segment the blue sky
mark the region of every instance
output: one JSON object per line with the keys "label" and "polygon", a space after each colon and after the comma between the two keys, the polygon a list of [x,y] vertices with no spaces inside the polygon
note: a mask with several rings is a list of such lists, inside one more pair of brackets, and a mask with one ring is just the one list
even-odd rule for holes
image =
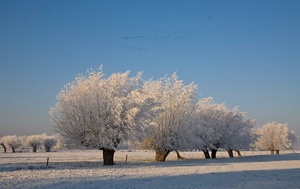
{"label": "blue sky", "polygon": [[52,126],[48,111],[56,102],[56,96],[65,84],[74,80],[75,76],[91,68],[96,69],[101,65],[107,75],[128,70],[133,74],[139,71],[144,71],[144,79],[164,77],[176,71],[180,79],[187,83],[194,82],[199,85],[200,97],[214,96],[216,102],[225,102],[229,108],[239,106],[241,111],[248,112],[248,117],[257,119],[257,127],[272,120],[289,124],[289,128],[300,134],[300,103],[298,99],[300,95],[300,1],[282,0],[221,1],[207,0],[191,1],[175,0],[145,1],[141,0],[117,1],[94,1],[64,0],[26,1],[0,0],[0,137],[9,134],[28,135],[46,132],[53,135]]}

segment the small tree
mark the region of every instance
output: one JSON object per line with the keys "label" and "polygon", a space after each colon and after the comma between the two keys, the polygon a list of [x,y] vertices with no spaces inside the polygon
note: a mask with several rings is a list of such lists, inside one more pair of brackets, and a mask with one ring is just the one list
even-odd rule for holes
{"label": "small tree", "polygon": [[4,153],[8,152],[7,151],[6,146],[5,146],[3,137],[1,138],[0,139],[0,144],[3,148],[4,149]]}
{"label": "small tree", "polygon": [[81,75],[77,77],[74,82],[67,84],[57,97],[57,102],[56,106],[52,107],[50,111],[51,119],[54,125],[55,131],[61,135],[67,143],[77,146],[82,146],[90,148],[96,148],[103,151],[103,165],[114,165],[114,153],[120,143],[125,140],[132,140],[137,136],[138,130],[142,130],[143,126],[148,124],[152,102],[151,100],[141,93],[141,88],[143,83],[141,79],[142,73],[138,73],[135,77],[129,78],[129,71],[122,73],[116,73],[106,78],[102,71],[101,66],[98,72],[92,70],[87,73],[87,76]]}
{"label": "small tree", "polygon": [[44,135],[44,137],[42,139],[42,144],[44,148],[45,152],[50,152],[53,147],[57,144],[57,138],[56,140],[55,136],[50,136]]}
{"label": "small tree", "polygon": [[12,153],[15,153],[17,148],[21,146],[22,145],[22,141],[20,136],[14,135],[8,135],[3,137],[2,138],[2,139],[4,143],[4,145],[10,147],[12,149]]}
{"label": "small tree", "polygon": [[279,151],[283,149],[289,149],[292,145],[292,143],[289,137],[288,125],[276,122],[270,122],[260,127],[262,128],[257,129],[257,132],[259,136],[258,140],[255,144],[257,148],[265,150],[270,150],[272,155],[275,151],[277,155],[278,153],[279,155]]}
{"label": "small tree", "polygon": [[4,143],[0,143],[0,144],[3,148],[4,149],[4,153],[8,152],[7,151],[6,146],[5,147]]}
{"label": "small tree", "polygon": [[32,147],[32,151],[35,152],[36,152],[38,147],[42,144],[42,139],[46,137],[47,135],[45,134],[41,134],[43,135],[35,135],[27,136],[25,140],[25,144],[30,147]]}

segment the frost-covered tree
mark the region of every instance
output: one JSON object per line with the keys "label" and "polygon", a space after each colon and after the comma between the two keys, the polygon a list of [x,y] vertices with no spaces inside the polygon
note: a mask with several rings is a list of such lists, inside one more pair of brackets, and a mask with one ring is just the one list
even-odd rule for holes
{"label": "frost-covered tree", "polygon": [[140,92],[143,83],[141,79],[142,74],[140,73],[133,77],[129,77],[129,71],[122,73],[115,73],[106,78],[101,68],[97,71],[90,70],[87,74],[76,77],[75,81],[66,85],[57,96],[57,104],[51,108],[50,113],[55,130],[63,137],[66,142],[71,143],[77,146],[83,146],[103,150],[104,165],[114,165],[113,159],[115,151],[120,143],[125,140],[137,137],[138,130],[142,130],[144,125],[147,125],[150,115],[149,113],[152,106],[152,101]]}
{"label": "frost-covered tree", "polygon": [[201,137],[204,142],[205,142],[205,146],[202,150],[204,153],[206,158],[209,158],[208,150],[209,148],[212,152],[211,158],[216,158],[216,154],[218,149],[222,147],[226,146],[225,143],[227,137],[226,135],[230,134],[229,115],[229,111],[231,110],[228,110],[224,103],[220,104],[215,103],[213,99],[214,98],[209,97],[208,98],[204,98],[200,100],[197,104],[198,115],[200,120],[202,120],[204,128],[206,129],[206,132],[203,132]]}
{"label": "frost-covered tree", "polygon": [[57,140],[56,136],[51,136],[43,135],[41,140],[41,144],[42,144],[45,151],[46,152],[50,152],[53,147],[57,144]]}
{"label": "frost-covered tree", "polygon": [[32,151],[35,152],[36,152],[38,147],[41,146],[42,142],[42,140],[46,137],[48,136],[46,134],[42,134],[40,135],[31,135],[26,137],[25,141],[25,145],[31,147],[32,147]]}
{"label": "frost-covered tree", "polygon": [[227,132],[221,138],[222,143],[221,141],[220,147],[227,150],[230,157],[233,157],[232,149],[237,151],[241,149],[250,149],[251,145],[255,142],[256,138],[256,135],[252,132],[256,122],[254,119],[247,119],[247,114],[244,112],[239,112],[237,107],[234,108],[227,111],[226,118],[227,126],[225,131]]}
{"label": "frost-covered tree", "polygon": [[14,151],[22,145],[22,141],[20,136],[14,135],[8,135],[3,137],[2,138],[3,142],[5,146],[7,146],[11,148],[13,153],[17,152],[16,151]]}
{"label": "frost-covered tree", "polygon": [[59,135],[56,135],[50,136],[45,133],[37,135],[34,135],[26,136],[24,140],[25,147],[26,146],[32,147],[32,151],[35,152],[36,152],[39,147],[42,147],[45,152],[50,152],[53,147],[59,142]]}
{"label": "frost-covered tree", "polygon": [[194,84],[185,85],[182,80],[178,79],[175,73],[170,77],[165,77],[159,80],[150,80],[145,83],[144,88],[144,92],[150,97],[154,99],[161,106],[155,107],[160,110],[153,120],[153,125],[145,130],[143,135],[144,139],[141,144],[142,147],[155,150],[156,154],[155,159],[157,161],[164,161],[170,152],[174,150],[179,150],[190,149],[194,146],[203,144],[200,138],[194,139],[196,138],[192,129],[195,124],[191,119],[194,108],[197,95],[196,91],[198,87]]}
{"label": "frost-covered tree", "polygon": [[4,138],[2,138],[4,137],[0,138],[0,144],[3,148],[5,154],[7,151],[6,147],[4,143]]}
{"label": "frost-covered tree", "polygon": [[4,143],[0,143],[0,144],[3,148],[5,154],[7,151],[6,147]]}
{"label": "frost-covered tree", "polygon": [[231,157],[233,157],[232,150],[248,149],[255,139],[252,130],[255,124],[255,120],[251,119],[247,119],[245,112],[239,112],[237,107],[230,109],[227,108],[224,103],[218,104],[214,102],[213,98],[209,97],[200,100],[197,104],[197,110],[196,110],[199,121],[202,121],[202,130],[205,131],[201,133],[201,138],[205,144],[203,149],[201,149],[204,153],[206,158],[210,158],[208,151],[209,148],[212,152],[212,158],[216,158],[217,149],[221,148],[226,149]]}
{"label": "frost-covered tree", "polygon": [[270,122],[260,127],[262,128],[257,129],[257,132],[259,136],[258,140],[255,144],[257,148],[264,150],[270,150],[272,155],[276,151],[277,154],[279,154],[279,151],[284,149],[288,149],[292,146],[292,142],[289,138],[289,133],[288,126],[289,125],[276,122]]}
{"label": "frost-covered tree", "polygon": [[205,158],[210,158],[209,151],[210,150],[218,149],[219,147],[218,141],[221,136],[221,131],[218,131],[223,127],[219,127],[220,125],[221,116],[223,105],[214,103],[213,98],[209,97],[207,98],[203,98],[199,100],[197,104],[197,108],[195,110],[196,117],[198,118],[199,122],[202,122],[202,128],[203,132],[199,132],[200,136],[198,137],[203,140],[204,144],[203,148],[199,150],[202,150],[205,156]]}

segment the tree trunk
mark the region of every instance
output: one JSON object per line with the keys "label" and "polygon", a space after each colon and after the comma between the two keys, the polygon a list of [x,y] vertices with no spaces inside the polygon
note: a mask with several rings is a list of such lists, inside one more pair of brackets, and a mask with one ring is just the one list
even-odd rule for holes
{"label": "tree trunk", "polygon": [[12,151],[12,153],[15,153],[15,148],[11,147]]}
{"label": "tree trunk", "polygon": [[239,150],[235,150],[237,153],[239,158],[240,156],[241,158],[241,154]]}
{"label": "tree trunk", "polygon": [[217,150],[213,149],[211,151],[211,158],[215,159],[216,157]]}
{"label": "tree trunk", "polygon": [[160,150],[156,150],[156,152],[155,161],[159,162],[163,162],[167,159],[166,158],[170,152],[171,151],[168,151],[164,152]]}
{"label": "tree trunk", "polygon": [[45,146],[45,150],[46,152],[50,152],[51,147],[49,146]]}
{"label": "tree trunk", "polygon": [[230,158],[231,158],[235,157],[233,155],[233,151],[230,149],[227,150],[227,151]]}
{"label": "tree trunk", "polygon": [[279,150],[276,150],[276,154],[279,154]]}
{"label": "tree trunk", "polygon": [[3,147],[4,151],[5,154],[7,152],[6,147],[2,142],[0,145]]}
{"label": "tree trunk", "polygon": [[271,150],[271,154],[274,155],[274,151],[276,150],[272,149]]}
{"label": "tree trunk", "polygon": [[33,148],[33,152],[36,152],[37,151],[37,147],[35,145]]}
{"label": "tree trunk", "polygon": [[204,154],[205,158],[206,159],[210,159],[210,155],[208,150],[206,149],[204,150],[202,150]]}
{"label": "tree trunk", "polygon": [[102,149],[103,153],[103,166],[105,166],[110,165],[108,166],[114,165],[114,156],[115,150],[111,149]]}
{"label": "tree trunk", "polygon": [[183,159],[185,159],[181,156],[180,155],[178,150],[175,150],[176,154],[177,154],[177,158],[178,160]]}

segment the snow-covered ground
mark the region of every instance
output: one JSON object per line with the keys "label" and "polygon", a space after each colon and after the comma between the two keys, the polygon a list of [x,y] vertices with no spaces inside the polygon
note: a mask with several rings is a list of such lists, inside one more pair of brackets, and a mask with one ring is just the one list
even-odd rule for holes
{"label": "snow-covered ground", "polygon": [[[300,151],[286,151],[279,155],[269,155],[269,152],[242,152],[243,157],[235,158],[227,158],[226,152],[218,152],[218,159],[203,159],[202,152],[180,152],[185,160],[176,160],[176,153],[171,153],[166,162],[154,162],[154,151],[124,151],[120,150],[116,152],[115,157],[116,165],[102,167],[102,155],[101,151],[93,150],[86,151],[74,150],[72,151],[63,151],[47,153],[0,153],[0,189],[19,188],[25,189],[28,188],[64,188],[68,189],[83,188],[141,188],[145,189],[154,188],[234,188],[300,188]],[[47,157],[50,165],[46,166]]]}

